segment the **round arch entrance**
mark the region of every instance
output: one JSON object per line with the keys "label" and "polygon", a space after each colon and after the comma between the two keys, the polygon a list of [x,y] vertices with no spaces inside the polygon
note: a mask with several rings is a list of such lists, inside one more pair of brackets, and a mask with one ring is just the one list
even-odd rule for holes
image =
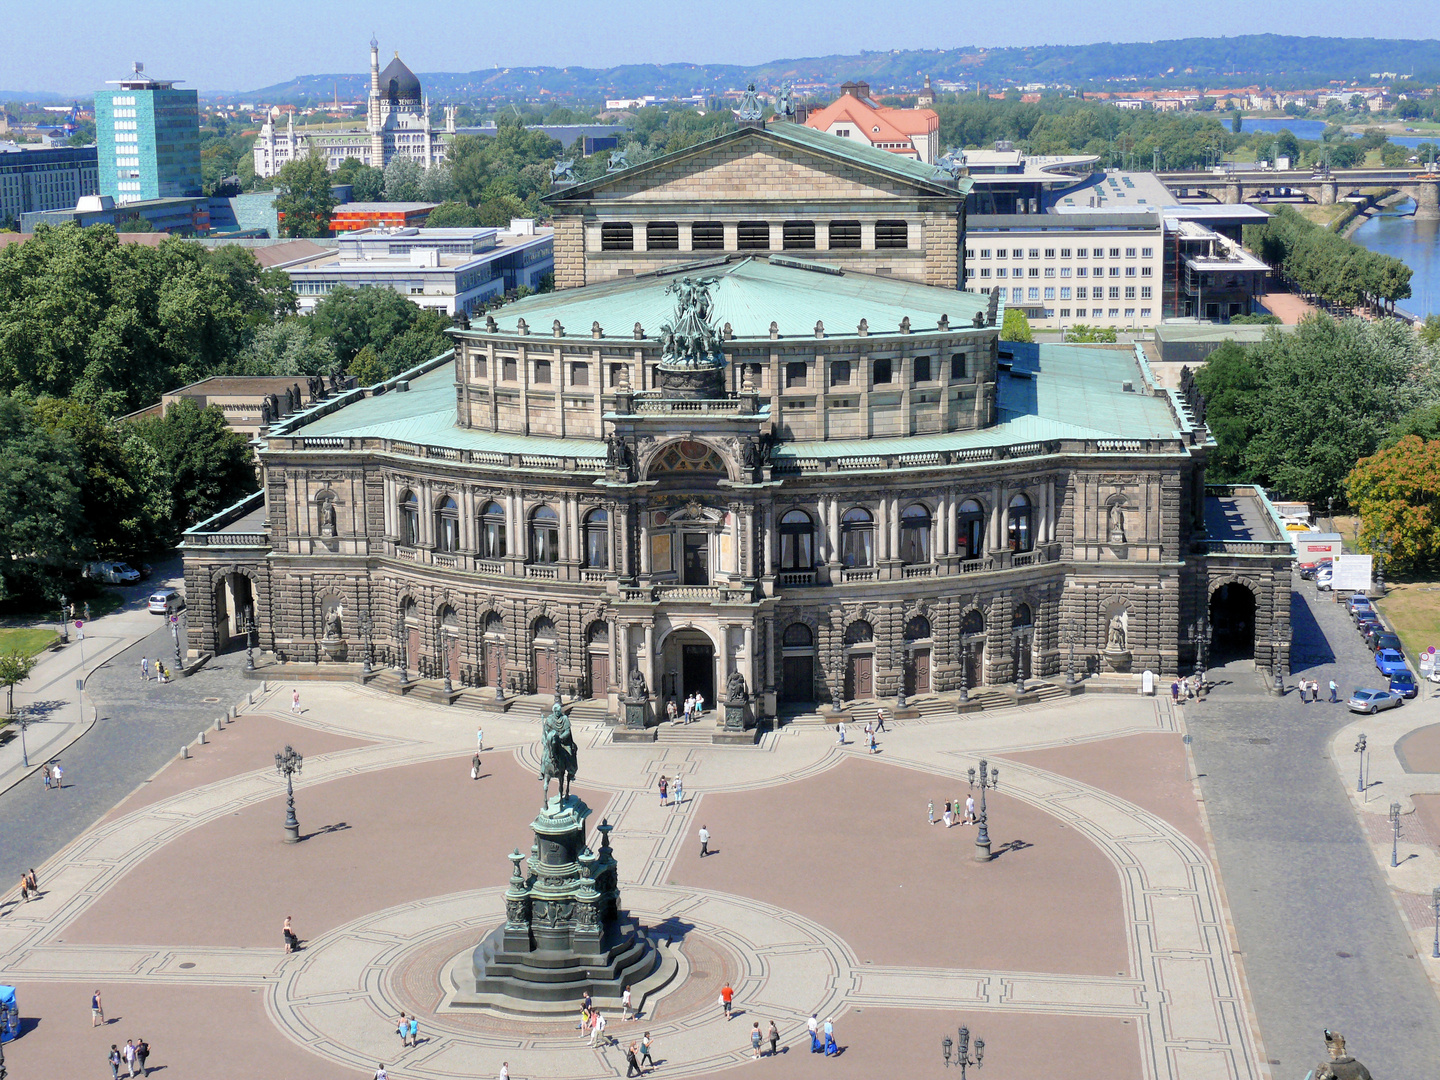
{"label": "round arch entrance", "polygon": [[703,631],[694,627],[683,627],[672,631],[665,637],[658,650],[662,665],[660,676],[663,699],[681,706],[686,698],[698,692],[703,695],[705,710],[715,709],[717,699],[716,648],[712,639]]}
{"label": "round arch entrance", "polygon": [[1257,605],[1254,592],[1247,585],[1232,581],[1221,585],[1210,594],[1209,615],[1212,632],[1212,664],[1221,664],[1231,660],[1244,659],[1254,660],[1255,651],[1255,622]]}

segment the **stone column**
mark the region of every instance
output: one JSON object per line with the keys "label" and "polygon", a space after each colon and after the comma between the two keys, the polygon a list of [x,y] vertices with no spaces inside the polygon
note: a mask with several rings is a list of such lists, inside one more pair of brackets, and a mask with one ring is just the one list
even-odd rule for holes
{"label": "stone column", "polygon": [[619,656],[619,665],[612,677],[612,681],[623,690],[628,689],[629,671],[631,666],[630,635],[631,624],[627,621],[618,622]]}
{"label": "stone column", "polygon": [[888,500],[889,526],[889,534],[888,557],[892,560],[898,560],[900,556],[900,499],[898,494],[892,494]]}
{"label": "stone column", "polygon": [[731,538],[731,554],[730,565],[726,569],[733,580],[739,580],[740,576],[741,558],[740,549],[742,534],[740,519],[739,507],[737,503],[730,509],[729,514],[730,521],[728,527]]}
{"label": "stone column", "polygon": [[744,671],[752,698],[758,700],[761,686],[756,663],[754,625],[752,621],[744,624],[743,633],[745,658]]}
{"label": "stone column", "polygon": [[988,532],[987,551],[994,551],[1000,549],[1003,530],[1003,511],[1002,500],[1004,489],[999,482],[992,484],[991,495],[992,508],[991,512]]}
{"label": "stone column", "polygon": [[829,562],[836,563],[840,562],[840,540],[838,500],[833,494],[828,500],[828,520],[829,524],[827,542]]}
{"label": "stone column", "polygon": [[[649,516],[641,510],[640,515],[639,539],[640,551],[640,572],[644,577],[651,574],[651,561],[649,529]],[[672,551],[672,567],[674,556]]]}
{"label": "stone column", "polygon": [[646,653],[647,683],[653,694],[658,692],[659,665],[655,653],[654,622],[647,622],[644,627],[644,636]]}
{"label": "stone column", "polygon": [[762,537],[763,557],[763,573],[765,577],[773,576],[775,556],[775,545],[778,541],[775,525],[773,504],[765,507],[763,511]]}
{"label": "stone column", "polygon": [[522,534],[520,520],[522,509],[521,501],[515,492],[509,491],[504,495],[507,511],[506,515],[507,541],[507,553],[512,559],[523,560],[525,554],[522,548],[521,538]]}

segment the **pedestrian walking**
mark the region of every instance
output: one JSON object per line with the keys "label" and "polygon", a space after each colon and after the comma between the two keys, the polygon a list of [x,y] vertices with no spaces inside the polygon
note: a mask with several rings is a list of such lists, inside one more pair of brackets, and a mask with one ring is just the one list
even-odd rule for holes
{"label": "pedestrian walking", "polygon": [[823,1026],[824,1042],[824,1054],[827,1056],[836,1056],[838,1053],[838,1048],[835,1042],[833,1032],[833,1018],[827,1018]]}
{"label": "pedestrian walking", "polygon": [[101,993],[97,988],[92,997],[92,1028],[95,1026],[103,1025],[105,1022]]}
{"label": "pedestrian walking", "polygon": [[147,657],[142,657],[140,661],[140,673],[143,681],[149,681],[149,662]]}
{"label": "pedestrian walking", "polygon": [[845,745],[845,723],[841,721],[836,724],[837,738],[837,745]]}
{"label": "pedestrian walking", "polygon": [[944,827],[947,829],[952,826],[952,807],[951,803],[947,801],[944,806],[943,811],[943,817]]}
{"label": "pedestrian walking", "polygon": [[1176,705],[1180,704],[1180,682],[1172,682],[1170,685],[1170,698]]}
{"label": "pedestrian walking", "polygon": [[698,836],[700,843],[700,857],[703,858],[709,855],[708,846],[710,835],[706,826],[702,824],[701,828],[699,829]]}
{"label": "pedestrian walking", "polygon": [[877,744],[875,732],[872,730],[868,736],[869,753],[873,754],[877,752]]}
{"label": "pedestrian walking", "polygon": [[472,763],[471,776],[472,780],[478,780],[481,766],[481,759],[478,752],[473,756]]}
{"label": "pedestrian walking", "polygon": [[683,707],[684,723],[688,725],[690,723],[693,710],[693,694],[686,696]]}
{"label": "pedestrian walking", "polygon": [[128,1076],[133,1079],[135,1071],[135,1051],[133,1039],[127,1041],[126,1045],[121,1052],[122,1060],[128,1068]]}
{"label": "pedestrian walking", "polygon": [[291,710],[292,714],[300,714],[300,697],[298,687],[292,689],[292,697]]}
{"label": "pedestrian walking", "polygon": [[934,802],[932,798],[928,803],[927,809],[928,823],[933,826],[935,819]]}
{"label": "pedestrian walking", "polygon": [[294,933],[292,927],[292,916],[287,915],[282,925],[282,936],[284,943],[284,950],[287,954],[298,950],[298,938]]}
{"label": "pedestrian walking", "polygon": [[148,1058],[150,1054],[150,1047],[147,1041],[143,1037],[137,1041],[136,1050],[136,1058],[142,1072],[142,1077],[148,1077]]}
{"label": "pedestrian walking", "polygon": [[651,1068],[655,1068],[651,1053],[652,1042],[650,1033],[648,1031],[643,1034],[640,1045],[641,1055],[641,1064],[644,1065],[648,1063]]}
{"label": "pedestrian walking", "polygon": [[776,1023],[772,1020],[769,1024],[767,1036],[770,1046],[770,1055],[772,1058],[778,1055],[778,1043],[780,1037]]}
{"label": "pedestrian walking", "polygon": [[626,1048],[627,1066],[627,1078],[634,1076],[643,1076],[637,1056],[638,1050],[638,1042],[633,1042]]}
{"label": "pedestrian walking", "polygon": [[21,898],[22,902],[28,902],[30,899],[30,895],[28,879],[26,875],[22,874],[20,882],[21,886]]}
{"label": "pedestrian walking", "polygon": [[388,1075],[384,1064],[380,1062],[374,1075],[374,1080],[388,1080]]}
{"label": "pedestrian walking", "polygon": [[402,1011],[397,1024],[397,1033],[400,1037],[402,1042],[402,1048],[408,1046],[408,1041],[409,1031],[407,1014]]}
{"label": "pedestrian walking", "polygon": [[877,733],[885,732],[887,730],[885,726],[885,714],[882,709],[879,713],[875,729]]}
{"label": "pedestrian walking", "polygon": [[112,1044],[107,1060],[112,1069],[112,1080],[118,1080],[119,1074],[119,1069],[122,1061],[122,1057],[116,1044]]}
{"label": "pedestrian walking", "polygon": [[52,783],[51,766],[47,763],[42,764],[42,774],[44,787],[47,792],[51,789]]}
{"label": "pedestrian walking", "polygon": [[590,992],[587,988],[582,995],[582,1007],[587,1012],[593,1011],[593,1000]]}
{"label": "pedestrian walking", "polygon": [[965,809],[964,824],[974,824],[976,820],[975,815],[973,796],[967,796],[965,804]]}
{"label": "pedestrian walking", "polygon": [[477,753],[484,750],[483,727],[477,726]]}
{"label": "pedestrian walking", "polygon": [[32,896],[39,897],[38,879],[33,868],[30,868],[27,875],[28,884]]}
{"label": "pedestrian walking", "polygon": [[412,1013],[409,1021],[408,1030],[411,1048],[418,1046],[418,1017]]}
{"label": "pedestrian walking", "polygon": [[502,1066],[498,1080],[510,1080],[510,1077],[508,1067],[508,1062],[502,1062]]}
{"label": "pedestrian walking", "polygon": [[1329,682],[1329,699],[1330,703],[1338,703],[1338,695],[1337,697],[1338,687],[1336,681],[1332,678]]}
{"label": "pedestrian walking", "polygon": [[720,994],[720,1000],[726,1020],[728,1021],[732,1018],[733,990],[727,981],[722,988]]}
{"label": "pedestrian walking", "polygon": [[703,694],[697,691],[695,696],[694,709],[695,719],[697,722],[701,719],[704,709],[704,699]]}
{"label": "pedestrian walking", "polygon": [[677,706],[673,697],[667,701],[666,708],[667,718],[669,722],[674,723],[678,714]]}
{"label": "pedestrian walking", "polygon": [[811,1053],[818,1053],[823,1051],[823,1045],[820,1040],[817,1014],[812,1014],[811,1018],[807,1021],[807,1030],[812,1040]]}
{"label": "pedestrian walking", "polygon": [[622,993],[622,1020],[627,1022],[633,1021],[634,1017],[632,1014],[632,999],[631,990],[627,984]]}
{"label": "pedestrian walking", "polygon": [[754,1021],[752,1028],[751,1036],[752,1052],[752,1059],[757,1060],[761,1057],[762,1034],[760,1030],[760,1026],[759,1021]]}
{"label": "pedestrian walking", "polygon": [[596,1044],[596,1038],[601,1046],[607,1045],[607,1042],[612,1038],[606,1035],[607,1020],[599,1010],[596,1010],[593,1016],[594,1033],[591,1044],[592,1046]]}
{"label": "pedestrian walking", "polygon": [[659,778],[658,787],[661,808],[668,806],[669,779],[664,775]]}
{"label": "pedestrian walking", "polygon": [[59,791],[63,786],[63,769],[57,761],[52,768],[52,775],[54,790]]}
{"label": "pedestrian walking", "polygon": [[684,794],[683,781],[678,775],[674,782],[673,789],[673,806],[677,809],[681,806],[684,800]]}

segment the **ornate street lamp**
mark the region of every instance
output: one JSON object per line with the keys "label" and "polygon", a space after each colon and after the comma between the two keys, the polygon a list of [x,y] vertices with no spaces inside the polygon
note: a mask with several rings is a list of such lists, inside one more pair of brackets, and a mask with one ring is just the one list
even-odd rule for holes
{"label": "ornate street lamp", "polygon": [[1359,773],[1357,783],[1357,793],[1365,793],[1364,772],[1364,757],[1367,747],[1367,738],[1365,734],[1361,733],[1358,738],[1354,751],[1359,757]]}
{"label": "ornate street lamp", "polygon": [[[446,641],[443,617],[437,613],[436,620],[436,644],[440,654],[438,661],[443,669],[443,690],[448,695],[453,691],[448,650]],[[558,696],[558,679],[557,681],[557,698]]]}
{"label": "ornate street lamp", "polygon": [[28,752],[26,744],[26,732],[32,720],[26,707],[22,707],[12,721],[20,727],[22,738],[22,767],[29,769]]}
{"label": "ornate street lamp", "polygon": [[358,625],[363,637],[364,647],[362,673],[366,675],[370,674],[372,670],[372,635],[374,627],[373,619],[367,611],[358,616]]}
{"label": "ornate street lamp", "polygon": [[1385,563],[1392,549],[1387,533],[1381,529],[1373,545],[1375,551],[1374,562],[1374,584],[1377,592],[1383,595],[1385,591]]}
{"label": "ornate street lamp", "polygon": [[968,648],[962,638],[960,660],[960,674],[959,701],[963,703],[969,701],[968,684]]}
{"label": "ornate street lamp", "polygon": [[947,1068],[950,1066],[950,1062],[953,1044],[953,1041],[947,1036],[942,1039],[941,1047],[943,1059]]}
{"label": "ornate street lamp", "polygon": [[[982,1067],[985,1045],[984,1040],[977,1038],[973,1041],[975,1054],[973,1060],[970,1056],[971,1034],[967,1026],[961,1026],[958,1030],[958,1044],[955,1048],[955,1064],[961,1068],[961,1076],[964,1080],[968,1066]],[[942,1050],[948,1067],[950,1063],[951,1041],[947,1036],[942,1042]]]}
{"label": "ornate street lamp", "polygon": [[174,641],[176,669],[177,673],[183,675],[184,669],[180,643],[181,637],[181,614],[171,614],[170,619],[172,635]]}
{"label": "ornate street lamp", "polygon": [[1207,614],[1202,611],[1198,623],[1199,631],[1197,645],[1197,654],[1196,673],[1203,686],[1206,672],[1208,642],[1210,634],[1210,627]]}
{"label": "ornate street lamp", "polygon": [[1397,802],[1392,802],[1389,809],[1389,817],[1392,829],[1392,853],[1391,868],[1398,867],[1398,837],[1401,830],[1401,804]]}
{"label": "ornate street lamp", "polygon": [[1017,633],[1014,637],[1013,655],[1014,661],[1014,680],[1017,694],[1023,692],[1025,685],[1025,678],[1023,672],[1022,660],[1023,636]]}
{"label": "ornate street lamp", "polygon": [[60,594],[59,599],[59,608],[60,616],[59,620],[60,628],[60,634],[62,642],[68,643],[68,619],[67,598],[65,594]]}
{"label": "ornate street lamp", "polygon": [[247,640],[246,650],[247,656],[246,671],[251,671],[255,670],[253,654],[255,646],[255,633],[256,629],[253,608],[247,614],[245,629]]}
{"label": "ornate street lamp", "polygon": [[[998,787],[998,768],[990,768],[987,775],[987,761],[982,759],[979,764],[979,772],[978,781],[981,788],[981,803],[977,820],[978,828],[976,839],[975,860],[984,862],[992,860],[991,843],[988,832],[987,789]],[[970,768],[968,772],[968,783],[972,789],[977,781],[975,768]]]}
{"label": "ornate street lamp", "polygon": [[1431,905],[1435,916],[1435,934],[1432,952],[1432,958],[1440,959],[1440,886],[1433,888]]}
{"label": "ornate street lamp", "polygon": [[293,786],[293,776],[301,772],[304,757],[287,744],[282,753],[276,753],[275,760],[277,771],[286,778],[287,788],[287,813],[284,825],[287,843],[295,843],[299,841],[299,824],[295,812]]}
{"label": "ornate street lamp", "polygon": [[397,632],[400,681],[402,685],[409,681],[408,674],[407,638],[405,624],[402,616]]}

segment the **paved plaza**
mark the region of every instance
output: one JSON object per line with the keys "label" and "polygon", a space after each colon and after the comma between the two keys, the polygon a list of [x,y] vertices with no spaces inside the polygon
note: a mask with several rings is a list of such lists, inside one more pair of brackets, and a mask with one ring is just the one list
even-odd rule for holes
{"label": "paved plaza", "polygon": [[[939,1039],[963,1022],[987,1042],[986,1065],[1011,1078],[1051,1077],[1059,1060],[1105,1062],[1115,1075],[1182,1079],[1265,1075],[1178,722],[1168,701],[1112,694],[891,727],[875,756],[820,726],[791,725],[754,748],[610,744],[607,727],[578,723],[579,795],[612,824],[625,904],[676,954],[683,978],[645,1005],[641,1021],[610,1025],[621,1046],[590,1048],[567,1021],[525,1021],[441,1010],[441,977],[449,962],[501,921],[509,851],[525,844],[538,803],[536,721],[433,707],[346,685],[301,683],[302,713],[290,713],[291,685],[272,685],[230,725],[167,766],[41,868],[42,898],[23,905],[6,896],[0,930],[5,979],[18,985],[29,1030],[7,1050],[15,1074],[100,1075],[110,1043],[145,1037],[171,1076],[366,1076],[382,1061],[395,1078],[496,1076],[560,1078],[624,1075],[623,1044],[650,1030],[663,1074],[697,1076],[748,1063],[750,1024],[779,1024],[784,1054],[764,1067],[797,1076],[940,1068]],[[965,772],[983,755],[1001,769],[989,806],[996,860],[974,863],[974,827],[928,825],[927,804],[966,796]],[[284,789],[272,757],[286,743],[306,756],[296,793],[303,842],[283,844]],[[836,1061],[810,1055],[805,1020],[833,1016],[842,1053]],[[401,1050],[393,1024],[401,1010],[421,1016],[421,1044]],[[662,808],[654,786],[660,775],[684,778],[685,805]],[[88,997],[99,987],[113,1022],[91,1030]],[[306,948],[285,955],[278,927],[290,914]],[[478,718],[488,743],[479,780],[469,778]],[[736,1018],[726,1024],[716,1002],[724,982],[736,989]],[[696,830],[708,825],[713,855],[701,860]]]}

